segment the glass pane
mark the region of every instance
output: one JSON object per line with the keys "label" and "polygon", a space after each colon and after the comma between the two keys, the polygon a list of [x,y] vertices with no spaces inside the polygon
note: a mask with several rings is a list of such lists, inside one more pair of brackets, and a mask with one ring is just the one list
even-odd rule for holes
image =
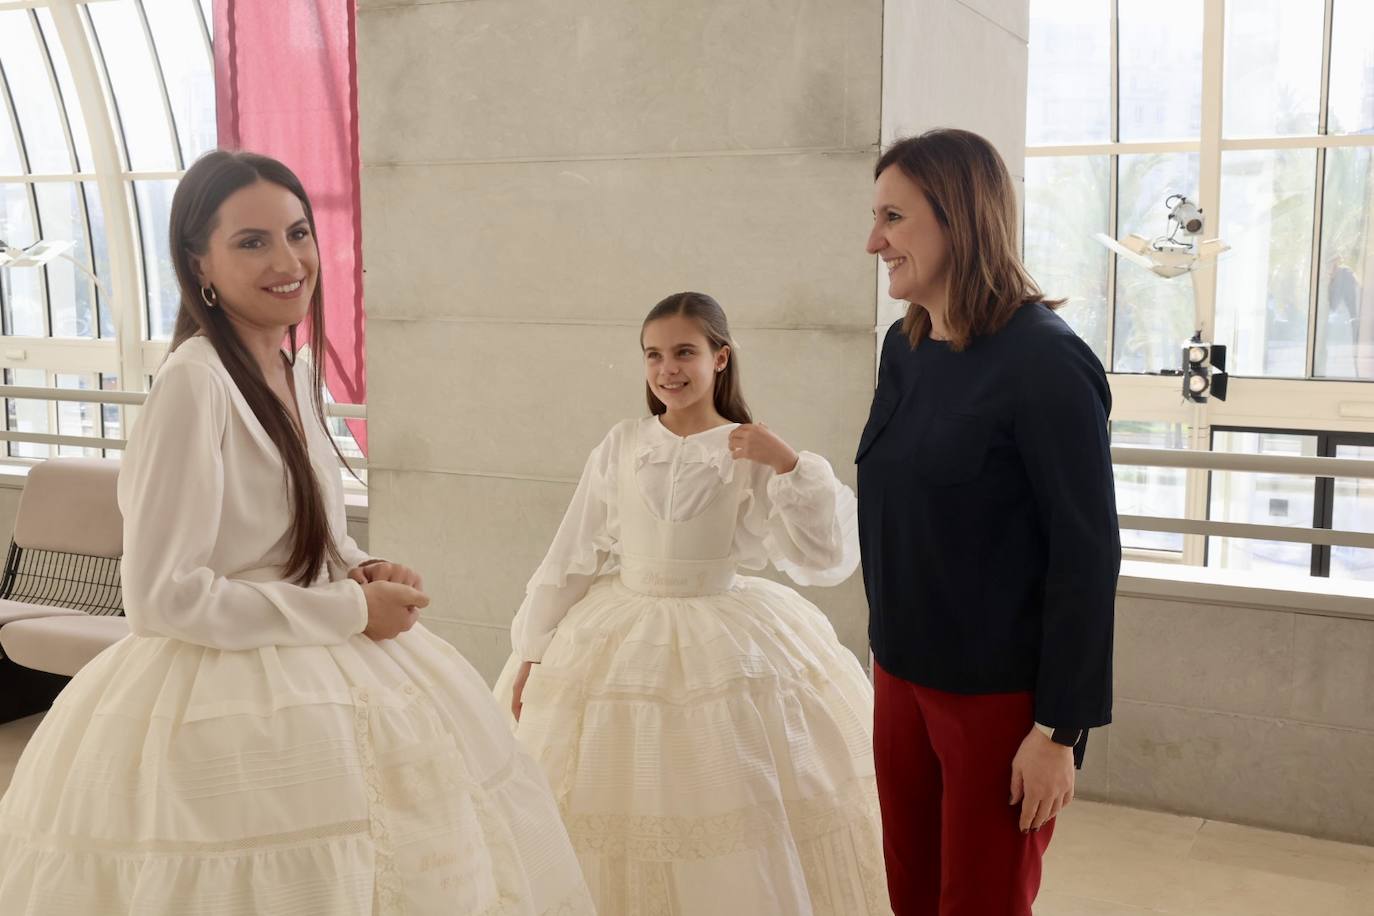
{"label": "glass pane", "polygon": [[[1196,329],[1195,297],[1190,273],[1167,279],[1133,263],[1118,259],[1116,279],[1116,321],[1114,335],[1113,370],[1119,372],[1153,373],[1165,369],[1178,369],[1181,357],[1181,345]],[[1137,234],[1152,240],[1166,234],[1168,210],[1164,203],[1169,194],[1182,193],[1196,201],[1198,182],[1198,158],[1196,154],[1148,154],[1120,156],[1118,222],[1120,235]]]}
{"label": "glass pane", "polygon": [[[32,268],[10,268],[0,269],[0,302],[3,306],[4,333],[44,337],[45,331],[42,271]],[[27,185],[3,184],[0,188],[0,239],[12,247],[24,248],[37,241],[35,226]]]}
{"label": "glass pane", "polygon": [[1110,3],[1102,0],[1031,0],[1027,108],[1027,144],[1106,142],[1110,140]]}
{"label": "glass pane", "polygon": [[174,326],[180,298],[174,267],[171,261],[168,233],[171,201],[176,185],[176,180],[134,182],[143,247],[144,272],[147,289],[148,323],[149,340],[170,339]]}
{"label": "glass pane", "polygon": [[65,53],[49,10],[39,9],[37,13],[42,33],[57,76],[62,99],[76,152],[78,169],[91,171],[94,166],[85,120]]}
{"label": "glass pane", "polygon": [[85,6],[94,23],[100,50],[109,74],[130,165],[133,170],[173,169],[176,165],[163,99],[146,34],[133,0],[111,0]]}
{"label": "glass pane", "polygon": [[1316,334],[1315,374],[1323,378],[1374,379],[1374,228],[1369,221],[1374,213],[1374,148],[1331,148],[1327,150]]}
{"label": "glass pane", "polygon": [[1279,151],[1223,152],[1222,167],[1220,237],[1233,247],[1218,259],[1216,342],[1228,345],[1228,371],[1237,375],[1305,377],[1315,183],[1316,153],[1312,148]]}
{"label": "glass pane", "polygon": [[1109,251],[1092,236],[1096,233],[1110,233],[1109,157],[1081,157],[1027,158],[1025,165],[1025,263],[1047,297],[1069,299],[1059,314],[1089,343],[1105,366],[1107,362],[1107,275]]}
{"label": "glass pane", "polygon": [[1200,136],[1203,2],[1171,4],[1165,14],[1157,0],[1120,0],[1118,17],[1119,39],[1119,120],[1121,141],[1196,139]]}
{"label": "glass pane", "polygon": [[[1284,475],[1242,472],[1211,472],[1211,492],[1209,518],[1215,520],[1311,529],[1314,520],[1315,482],[1313,478]],[[1310,544],[1240,538],[1208,537],[1207,566],[1247,570],[1279,570],[1310,576],[1313,550]],[[1297,434],[1217,431],[1213,435],[1213,450],[1252,454],[1304,456],[1317,456],[1317,436]]]}
{"label": "glass pane", "polygon": [[[1333,528],[1337,530],[1365,532],[1374,532],[1374,479],[1334,478]],[[1374,581],[1374,550],[1336,546],[1331,548],[1330,574],[1332,578]],[[1338,444],[1334,457],[1368,460],[1374,460],[1374,446]]]}
{"label": "glass pane", "polygon": [[[123,438],[123,426],[120,406],[111,404],[101,405],[102,423],[101,435],[105,438],[118,439]],[[120,389],[118,376],[114,374],[100,374],[101,390],[116,391]],[[119,453],[117,450],[109,450],[106,455],[117,457]]]}
{"label": "glass pane", "polygon": [[25,171],[13,127],[13,122],[6,93],[0,91],[0,174],[13,176],[22,175]]}
{"label": "glass pane", "polygon": [[[52,337],[95,337],[94,302],[91,280],[70,260],[59,258],[50,261],[44,269],[48,278]],[[76,183],[40,183],[35,185],[43,237],[48,240],[74,241],[77,245],[66,252],[67,256],[91,267],[85,220]]]}
{"label": "glass pane", "polygon": [[190,0],[144,0],[144,7],[161,64],[185,161],[188,165],[203,152],[215,148],[217,136],[213,67],[207,52],[198,16]]}
{"label": "glass pane", "polygon": [[[93,248],[95,272],[103,281],[111,277],[111,271],[108,242],[104,221],[103,209],[97,185],[92,182],[87,182],[82,184],[88,211]],[[97,285],[96,292],[99,316],[99,336],[103,338],[113,338],[115,334],[112,311],[103,291]]]}
{"label": "glass pane", "polygon": [[[1138,515],[1171,518],[1183,518],[1186,510],[1186,469],[1116,465],[1114,469],[1118,513],[1125,515]],[[1112,445],[1157,448],[1188,448],[1190,429],[1187,425],[1158,422],[1112,421],[1110,425]],[[1183,535],[1179,533],[1136,530],[1122,528],[1121,535],[1122,547],[1180,552],[1183,548]]]}
{"label": "glass pane", "polygon": [[[48,402],[30,399],[6,399],[7,427],[10,431],[49,433]],[[4,373],[6,384],[29,387],[48,387],[47,373],[40,369],[6,369]],[[12,457],[45,459],[50,456],[49,445],[21,442],[8,442],[8,454]]]}
{"label": "glass pane", "polygon": [[1374,132],[1374,5],[1365,0],[1334,0],[1328,110],[1328,134]]}
{"label": "glass pane", "polygon": [[1223,128],[1226,137],[1250,137],[1284,135],[1309,135],[1317,133],[1322,57],[1324,3],[1284,0],[1226,0],[1225,29]]}
{"label": "glass pane", "polygon": [[32,174],[67,174],[74,171],[45,54],[40,48],[34,26],[33,18],[27,10],[0,11],[0,59],[4,64],[6,76]]}
{"label": "glass pane", "polygon": [[[62,401],[55,404],[57,416],[58,435],[100,437],[100,404]],[[63,374],[59,373],[55,375],[56,387],[89,390],[96,388],[96,377],[92,375]],[[102,457],[101,448],[88,448],[71,445],[61,445],[57,447],[57,455]]]}

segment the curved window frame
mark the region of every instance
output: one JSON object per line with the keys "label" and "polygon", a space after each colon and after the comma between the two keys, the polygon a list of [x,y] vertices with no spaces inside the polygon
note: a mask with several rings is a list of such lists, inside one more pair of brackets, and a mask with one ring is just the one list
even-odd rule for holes
{"label": "curved window frame", "polygon": [[[92,308],[89,337],[52,337],[53,290],[48,267],[38,268],[43,334],[14,335],[7,320],[0,329],[2,383],[34,382],[42,371],[46,387],[143,388],[166,353],[167,341],[150,339],[149,329],[166,323],[152,321],[149,292],[159,285],[150,273],[160,269],[143,246],[148,219],[165,219],[166,213],[146,213],[137,190],[141,183],[178,180],[198,150],[184,148],[146,0],[0,0],[0,14],[27,19],[42,57],[63,131],[70,172],[33,172],[9,81],[0,58],[0,131],[12,130],[20,155],[20,174],[0,174],[0,185],[23,187],[36,239],[45,239],[38,187],[49,182],[72,186],[77,208],[73,217],[86,234],[81,270],[72,269],[78,283],[86,283]],[[156,80],[157,104],[167,125],[170,169],[132,169],[125,121],[102,47],[100,21],[113,11],[107,8],[92,15],[92,7],[122,4],[121,16],[134,15]],[[41,404],[48,414],[45,432],[116,438],[131,420],[134,408],[85,405],[83,429],[71,429],[72,411],[57,402],[22,402],[36,429],[35,407]],[[178,13],[181,28],[193,22],[202,45],[213,105],[213,50],[207,6],[199,0],[177,0],[187,5],[189,14]],[[101,450],[68,445],[25,447],[11,440],[4,449],[10,459],[32,459],[54,454],[101,454]],[[3,437],[15,427],[18,402],[7,398]],[[99,214],[105,250],[97,253],[95,214]],[[65,72],[59,77],[57,53]],[[90,162],[82,161],[88,145]]]}

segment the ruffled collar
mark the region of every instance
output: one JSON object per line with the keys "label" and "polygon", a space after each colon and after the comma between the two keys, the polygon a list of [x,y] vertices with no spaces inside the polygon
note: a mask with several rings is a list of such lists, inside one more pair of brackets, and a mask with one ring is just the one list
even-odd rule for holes
{"label": "ruffled collar", "polygon": [[736,462],[728,450],[728,435],[738,424],[727,424],[685,437],[675,435],[663,425],[657,416],[651,416],[640,424],[638,439],[634,455],[636,473],[647,464],[671,463],[675,460],[685,463],[710,465],[724,482],[732,480]]}

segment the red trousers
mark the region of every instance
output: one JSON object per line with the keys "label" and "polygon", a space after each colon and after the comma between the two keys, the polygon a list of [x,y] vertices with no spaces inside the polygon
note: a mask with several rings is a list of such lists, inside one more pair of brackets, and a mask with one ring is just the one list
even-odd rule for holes
{"label": "red trousers", "polygon": [[875,710],[874,746],[889,891],[895,916],[1029,916],[1041,881],[1041,861],[1053,832],[1053,820],[1029,835],[1020,833],[1020,805],[1010,806],[1011,765],[1016,752],[1033,725],[1033,701],[1030,692],[965,696],[922,687],[888,674],[874,662]]}

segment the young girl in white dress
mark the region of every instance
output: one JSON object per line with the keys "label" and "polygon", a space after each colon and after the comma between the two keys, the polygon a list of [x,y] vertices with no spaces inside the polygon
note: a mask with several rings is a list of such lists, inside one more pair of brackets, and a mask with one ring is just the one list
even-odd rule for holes
{"label": "young girl in white dress", "polygon": [[[119,502],[124,518],[123,595],[132,635],[98,656],[65,688],[27,747],[0,807],[0,912],[8,916],[411,916],[592,914],[592,905],[544,777],[511,737],[506,718],[477,674],[452,647],[415,622],[427,599],[413,570],[367,556],[347,534],[338,462],[322,420],[320,370],[294,358],[296,324],[310,317],[312,354],[324,353],[318,253],[311,207],[297,178],[279,162],[251,154],[214,152],[197,161],[183,178],[173,200],[170,237],[182,298],[173,344],[135,426],[119,476]],[[280,350],[289,329],[293,353]]]}
{"label": "young girl in white dress", "polygon": [[546,559],[534,574],[513,625],[514,653],[496,688],[517,719],[518,739],[545,768],[601,916],[760,914],[863,916],[889,914],[871,748],[872,688],[855,656],[839,643],[828,618],[794,591],[771,581],[736,574],[772,564],[800,585],[835,585],[854,573],[858,560],[855,499],[819,455],[794,450],[764,426],[753,423],[740,391],[738,363],[722,308],[709,296],[687,292],[668,297],[650,312],[641,334],[650,416],[618,423],[592,453]]}

